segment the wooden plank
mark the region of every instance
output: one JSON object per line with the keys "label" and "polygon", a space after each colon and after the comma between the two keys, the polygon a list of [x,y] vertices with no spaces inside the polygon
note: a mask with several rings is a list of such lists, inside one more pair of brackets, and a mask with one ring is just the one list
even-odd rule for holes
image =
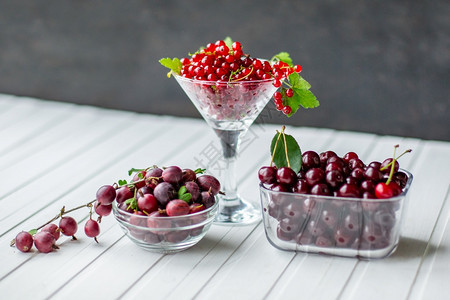
{"label": "wooden plank", "polygon": [[446,198],[438,219],[425,251],[422,261],[415,280],[408,295],[408,298],[415,299],[447,299],[450,294],[450,288],[448,284],[448,278],[450,278],[450,252],[447,250],[450,249],[450,184]]}
{"label": "wooden plank", "polygon": [[[406,205],[404,219],[402,227],[402,238],[396,252],[390,257],[382,260],[360,263],[352,275],[351,279],[345,287],[342,293],[342,298],[357,299],[363,296],[368,299],[393,298],[397,299],[406,297],[414,281],[436,220],[443,203],[449,183],[449,177],[444,175],[450,166],[448,155],[450,148],[448,144],[444,143],[424,142],[423,149],[416,153],[410,153],[414,163],[410,168],[414,176],[414,179]],[[380,285],[387,287],[380,289]]]}
{"label": "wooden plank", "polygon": [[[24,158],[35,154],[40,151],[44,151],[47,146],[56,142],[66,142],[70,140],[73,131],[81,130],[85,132],[91,131],[96,122],[101,122],[101,118],[98,117],[99,110],[91,107],[80,106],[75,110],[71,109],[71,115],[60,122],[55,126],[50,126],[38,133],[24,139],[19,142],[19,145],[14,146],[14,149],[0,155],[0,169],[3,169],[12,165],[18,162]],[[17,133],[13,130],[10,134],[14,135]],[[1,131],[0,135],[6,132],[10,132],[9,131]]]}
{"label": "wooden plank", "polygon": [[[142,140],[138,139],[135,140],[137,145],[132,144],[130,147],[139,149],[132,154],[134,155],[122,155],[120,160],[108,167],[100,171],[94,177],[104,177],[103,182],[111,180],[111,174],[116,174],[121,173],[123,176],[124,166],[125,163],[127,169],[134,163],[141,161],[145,161],[146,165],[148,162],[148,155],[161,158],[173,155],[174,151],[162,151],[157,147],[150,148],[144,147],[135,147],[141,145],[143,140],[150,140],[156,143],[160,140],[154,138],[150,139],[147,135],[143,135]],[[69,203],[75,206],[79,203],[83,203],[87,201],[99,186],[99,178],[93,179],[80,185],[75,191],[72,191],[56,203],[54,203],[45,210],[56,212],[63,205]],[[80,267],[85,267],[90,264],[90,260],[78,260],[77,268],[65,270],[67,273],[61,278],[69,278],[81,271]],[[181,137],[169,140],[174,142],[173,146],[169,141],[166,145],[170,148],[172,146],[175,150],[178,144],[185,142],[191,137],[186,135],[183,140]],[[52,271],[57,271],[58,265],[50,265],[45,271],[47,276],[52,276]],[[23,225],[27,225],[32,221],[36,222],[37,218],[42,216],[45,212],[42,212],[37,215],[33,216],[29,219],[27,219]],[[182,128],[187,124],[185,123],[181,124],[179,128],[177,128],[176,124],[171,123],[171,127],[175,129],[181,129],[178,131],[182,134]],[[82,213],[74,213],[74,215],[79,217],[83,214],[86,215],[86,212]],[[4,279],[0,285],[4,282],[7,284],[9,276]],[[175,138],[177,135],[167,130],[167,134],[172,134]],[[136,126],[140,128],[142,124],[136,121]],[[141,132],[135,130],[136,136],[141,135]],[[131,245],[137,249],[137,247],[127,240],[127,243]],[[122,238],[122,233],[117,234],[117,238]],[[125,148],[124,154],[131,151]],[[61,255],[65,255],[63,249],[61,251]],[[193,135],[195,135],[197,131],[193,130]],[[191,128],[195,128],[194,124],[192,124]],[[118,230],[117,224],[114,223],[117,228]],[[125,159],[125,162],[120,161]],[[153,160],[152,164],[156,162]],[[156,126],[155,129],[159,129]],[[18,265],[16,262],[14,265]],[[109,148],[108,146],[105,150]],[[112,216],[110,218],[112,221]],[[53,255],[53,253],[48,255]]]}

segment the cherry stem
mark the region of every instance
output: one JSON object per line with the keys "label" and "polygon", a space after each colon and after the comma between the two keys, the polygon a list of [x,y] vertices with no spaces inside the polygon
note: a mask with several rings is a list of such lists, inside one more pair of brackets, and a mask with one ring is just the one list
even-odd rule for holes
{"label": "cherry stem", "polygon": [[397,148],[399,147],[399,145],[395,145],[394,148],[394,153],[393,158],[391,163],[392,163],[390,172],[387,182],[386,180],[386,185],[389,185],[392,179],[394,173],[395,165],[396,160],[397,160],[395,156]]}
{"label": "cherry stem", "polygon": [[289,158],[288,153],[286,138],[284,130],[285,130],[285,126],[282,127],[282,131],[284,142],[285,150],[286,160],[289,168],[291,167]]}
{"label": "cherry stem", "polygon": [[[407,153],[413,152],[412,151],[412,149],[407,149],[409,150],[406,150],[400,155],[395,159],[397,160]],[[383,171],[384,170],[393,164],[393,161],[391,161],[391,162],[379,170]]]}
{"label": "cherry stem", "polygon": [[[277,131],[279,134],[274,147],[271,160],[270,165],[271,168],[273,164],[274,157],[276,153],[278,142],[281,136],[281,135],[282,134]],[[283,125],[282,129],[283,131],[283,127],[284,127]]]}

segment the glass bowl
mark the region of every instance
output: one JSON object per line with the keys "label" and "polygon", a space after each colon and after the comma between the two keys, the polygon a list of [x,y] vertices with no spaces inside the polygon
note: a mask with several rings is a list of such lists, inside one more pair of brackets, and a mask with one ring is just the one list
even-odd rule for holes
{"label": "glass bowl", "polygon": [[160,217],[136,215],[119,208],[116,201],[113,204],[113,213],[120,226],[130,240],[143,249],[154,252],[163,253],[173,253],[182,251],[193,246],[203,238],[209,229],[217,213],[218,207],[218,200],[214,205],[202,211],[195,213],[181,216],[169,217]]}
{"label": "glass bowl", "polygon": [[399,240],[403,207],[413,178],[412,174],[405,170],[401,170],[409,176],[408,180],[402,192],[399,196],[387,199],[372,199],[350,198],[279,192],[272,191],[260,183],[260,191],[263,219],[266,236],[269,242],[275,247],[282,250],[295,251],[367,259],[387,257],[395,251]]}

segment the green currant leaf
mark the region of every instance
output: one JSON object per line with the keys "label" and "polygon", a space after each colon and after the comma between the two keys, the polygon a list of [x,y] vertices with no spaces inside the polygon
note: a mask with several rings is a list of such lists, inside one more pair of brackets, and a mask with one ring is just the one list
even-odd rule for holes
{"label": "green currant leaf", "polygon": [[277,133],[272,140],[270,151],[273,158],[273,161],[277,168],[285,167],[289,167],[288,158],[292,170],[297,173],[299,172],[302,164],[302,156],[300,148],[298,144],[295,139],[290,135],[285,134],[288,160],[286,156],[286,151],[283,133]]}
{"label": "green currant leaf", "polygon": [[127,181],[125,180],[118,180],[119,187],[120,186],[122,186],[127,184]]}
{"label": "green currant leaf", "polygon": [[170,77],[171,72],[172,72],[179,75],[181,71],[182,65],[180,59],[176,58],[171,59],[169,58],[164,58],[159,60],[160,64],[170,69],[172,71],[168,73],[167,76]]}
{"label": "green currant leaf", "polygon": [[231,37],[227,36],[224,40],[225,43],[227,47],[231,50],[232,49],[233,39],[232,41]]}
{"label": "green currant leaf", "polygon": [[270,60],[278,60],[286,63],[290,66],[292,67],[293,65],[292,59],[291,58],[289,54],[290,53],[285,52],[281,52],[277,54]]}
{"label": "green currant leaf", "polygon": [[295,89],[305,89],[309,90],[311,87],[311,86],[306,80],[301,77],[298,73],[295,72],[291,74],[288,77],[289,84]]}
{"label": "green currant leaf", "polygon": [[37,233],[37,229],[31,229],[33,230],[29,230],[28,233],[30,233],[32,236],[36,234]]}
{"label": "green currant leaf", "polygon": [[294,91],[294,96],[297,96],[299,100],[298,100],[300,104],[303,108],[314,108],[319,106],[320,104],[316,97],[315,96],[310,90],[300,89],[293,89]]}

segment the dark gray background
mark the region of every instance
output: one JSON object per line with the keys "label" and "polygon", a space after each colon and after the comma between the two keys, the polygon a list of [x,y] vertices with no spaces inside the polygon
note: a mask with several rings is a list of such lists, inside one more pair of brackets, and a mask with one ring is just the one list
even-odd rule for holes
{"label": "dark gray background", "polygon": [[319,108],[300,111],[290,119],[281,114],[271,113],[268,122],[350,130],[442,140],[450,140],[449,96],[450,58],[450,9],[448,1],[396,0],[389,1],[331,0],[299,1],[116,1],[29,1],[1,1],[0,6],[0,92],[134,111],[196,117],[200,116],[174,80],[165,78],[166,71],[157,61],[163,57],[182,57],[209,42],[229,36],[242,42],[247,52],[257,57],[269,58],[280,51],[288,51],[296,63],[303,65],[303,75],[322,104]]}

